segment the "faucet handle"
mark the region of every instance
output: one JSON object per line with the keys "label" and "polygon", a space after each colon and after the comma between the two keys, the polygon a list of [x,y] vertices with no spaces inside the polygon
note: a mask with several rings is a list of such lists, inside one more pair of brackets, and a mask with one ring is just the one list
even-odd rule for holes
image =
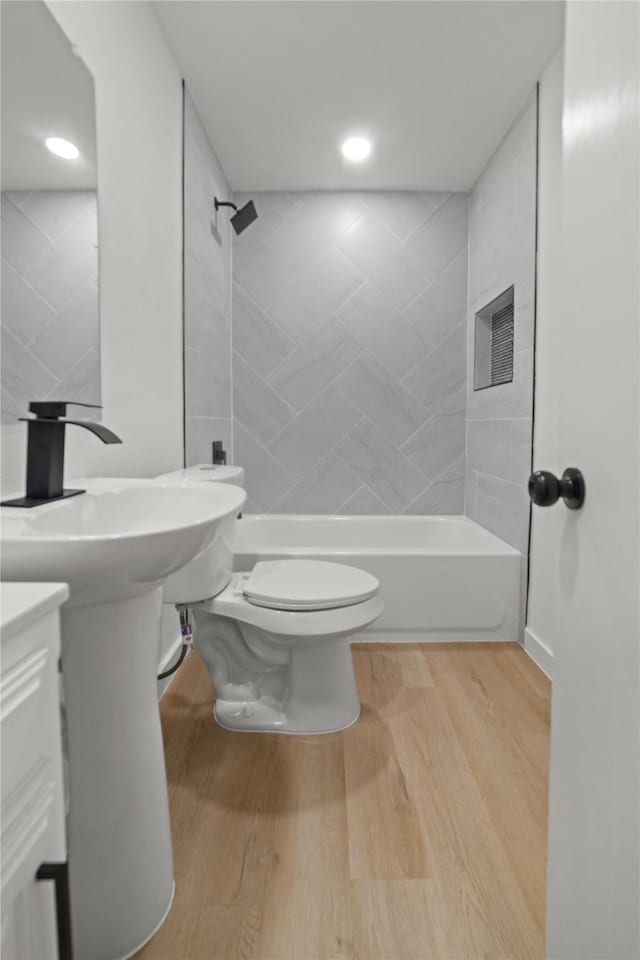
{"label": "faucet handle", "polygon": [[54,418],[65,417],[67,405],[72,404],[94,409],[101,409],[101,405],[75,401],[48,400],[46,401],[33,401],[29,403],[29,411],[33,413],[38,417],[47,418]]}

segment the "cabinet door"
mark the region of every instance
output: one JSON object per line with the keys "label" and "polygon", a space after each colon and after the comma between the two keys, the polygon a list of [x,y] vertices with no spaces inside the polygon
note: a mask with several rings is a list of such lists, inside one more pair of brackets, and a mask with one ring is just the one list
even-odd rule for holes
{"label": "cabinet door", "polygon": [[57,610],[46,615],[2,645],[2,673],[0,679],[0,731],[2,751],[1,840],[2,856],[2,899],[1,960],[58,960],[58,947],[54,883],[35,879],[42,862],[60,862],[66,859],[57,664],[59,652],[59,626]]}

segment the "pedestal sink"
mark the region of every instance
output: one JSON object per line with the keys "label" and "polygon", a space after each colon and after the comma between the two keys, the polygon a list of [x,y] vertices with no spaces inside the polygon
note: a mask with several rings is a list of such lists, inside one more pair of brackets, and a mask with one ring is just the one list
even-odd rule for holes
{"label": "pedestal sink", "polygon": [[169,911],[173,894],[172,856],[165,771],[156,684],[162,581],[226,533],[245,500],[244,491],[234,486],[212,484],[181,486],[134,480],[88,480],[85,494],[30,509],[2,507],[2,580],[67,582],[72,596],[62,612],[62,662],[68,730],[69,782],[69,857],[74,945],[78,960],[117,960],[131,955],[152,935]]}

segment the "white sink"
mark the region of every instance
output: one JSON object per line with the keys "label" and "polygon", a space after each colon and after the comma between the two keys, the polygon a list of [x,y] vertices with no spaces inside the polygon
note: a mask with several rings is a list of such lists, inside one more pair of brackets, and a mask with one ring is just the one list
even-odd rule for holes
{"label": "white sink", "polygon": [[167,792],[156,683],[163,580],[210,546],[230,529],[246,498],[243,489],[227,484],[178,485],[152,480],[84,480],[85,494],[30,509],[3,507],[1,513],[2,580],[67,582],[72,595],[62,610],[62,663],[68,736],[69,780],[69,858],[75,955],[85,960],[118,960],[131,955],[153,934],[172,905],[173,878]]}
{"label": "white sink", "polygon": [[1,507],[2,535],[1,579],[11,581],[50,581],[67,582],[71,588],[71,605],[127,598],[147,591],[152,586],[183,566],[231,526],[245,499],[244,491],[232,485],[159,483],[153,480],[80,480],[87,494],[29,509]]}

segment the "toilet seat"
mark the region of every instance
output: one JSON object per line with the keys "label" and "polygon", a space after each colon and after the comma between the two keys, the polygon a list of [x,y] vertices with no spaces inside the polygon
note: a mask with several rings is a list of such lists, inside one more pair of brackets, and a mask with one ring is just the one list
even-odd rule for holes
{"label": "toilet seat", "polygon": [[347,565],[324,561],[294,560],[262,561],[257,563],[244,583],[243,590],[244,597],[255,606],[284,611],[317,611],[338,609],[360,603],[375,597],[379,590],[379,583],[376,577],[365,571]]}
{"label": "toilet seat", "polygon": [[244,573],[233,573],[230,582],[224,590],[213,598],[193,605],[192,610],[206,612],[225,617],[235,621],[256,627],[268,633],[272,642],[282,645],[273,638],[281,637],[283,646],[288,646],[294,638],[297,646],[313,645],[322,637],[335,637],[357,632],[375,620],[383,611],[383,603],[379,592],[365,600],[334,608],[289,610],[263,606],[251,602],[245,595],[245,587],[250,574]]}

